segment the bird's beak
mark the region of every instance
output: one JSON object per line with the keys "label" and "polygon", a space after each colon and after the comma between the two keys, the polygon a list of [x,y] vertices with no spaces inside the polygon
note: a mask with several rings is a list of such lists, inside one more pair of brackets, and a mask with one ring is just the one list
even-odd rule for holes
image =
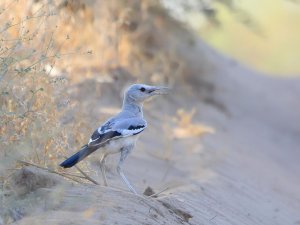
{"label": "bird's beak", "polygon": [[150,88],[149,93],[151,93],[153,95],[164,95],[169,93],[170,89],[171,88],[165,87],[154,86]]}

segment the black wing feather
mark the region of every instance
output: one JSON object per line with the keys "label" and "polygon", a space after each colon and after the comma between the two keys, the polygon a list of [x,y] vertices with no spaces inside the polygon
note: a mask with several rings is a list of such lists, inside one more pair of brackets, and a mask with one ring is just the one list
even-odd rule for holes
{"label": "black wing feather", "polygon": [[128,130],[133,130],[140,129],[145,127],[145,125],[137,125],[133,126],[135,125],[130,125],[128,128]]}
{"label": "black wing feather", "polygon": [[97,146],[105,143],[109,140],[116,137],[122,136],[122,134],[120,132],[116,131],[109,131],[105,133],[101,134],[96,130],[91,137],[91,141],[89,142],[88,146]]}

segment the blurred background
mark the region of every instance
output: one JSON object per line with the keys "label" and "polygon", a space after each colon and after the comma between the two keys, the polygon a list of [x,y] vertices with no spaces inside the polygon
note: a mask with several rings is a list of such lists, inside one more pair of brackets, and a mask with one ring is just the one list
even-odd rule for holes
{"label": "blurred background", "polygon": [[[300,90],[299,76],[300,72],[300,2],[296,0],[113,0],[3,0],[0,4],[0,213],[0,225],[18,221],[22,224],[40,224],[55,218],[58,224],[65,224],[65,212],[73,224],[98,224],[99,216],[107,224],[121,223],[126,220],[130,224],[144,224],[144,218],[150,219],[150,224],[186,224],[299,224],[300,193],[299,184],[300,106],[299,102]],[[90,134],[106,119],[119,112],[125,88],[133,83],[143,83],[168,86],[172,89],[171,95],[148,102],[144,105],[145,115],[149,125],[137,145],[136,149],[126,161],[124,171],[141,194],[148,187],[158,193],[161,199],[140,204],[140,199],[129,195],[115,172],[115,165],[119,156],[110,157],[107,167],[110,184],[123,190],[121,194],[112,188],[106,189],[94,183],[102,183],[97,164],[99,157],[95,155],[80,163],[78,168],[62,169],[58,165],[66,156],[70,156],[89,140]],[[57,185],[66,182],[76,184],[67,188],[55,189]],[[166,210],[153,217],[148,207],[152,203],[157,213]],[[77,212],[83,212],[85,221],[76,221]],[[82,191],[91,197],[82,204]],[[54,195],[36,191],[44,188]],[[105,207],[99,207],[98,202],[106,202]],[[128,201],[133,213],[128,213]],[[102,201],[94,202],[95,196]],[[162,199],[169,202],[161,204]],[[86,187],[92,192],[86,193]]]}
{"label": "blurred background", "polygon": [[299,26],[300,22],[300,6],[298,1],[291,1],[287,0],[279,1],[266,0],[262,1],[255,0],[251,1],[246,0],[238,1],[172,1],[164,0],[163,3],[171,12],[174,17],[186,23],[193,29],[208,43],[222,52],[261,72],[268,74],[286,76],[295,76],[299,75],[299,70],[300,34]]}

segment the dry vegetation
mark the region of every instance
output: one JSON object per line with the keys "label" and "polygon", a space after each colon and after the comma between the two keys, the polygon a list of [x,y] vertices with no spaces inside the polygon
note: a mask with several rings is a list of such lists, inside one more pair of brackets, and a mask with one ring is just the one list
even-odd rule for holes
{"label": "dry vegetation", "polygon": [[62,91],[66,81],[64,77],[54,77],[50,76],[51,70],[57,61],[63,55],[58,47],[54,45],[53,32],[55,28],[55,24],[49,23],[55,15],[44,5],[32,13],[28,14],[24,14],[22,8],[27,5],[20,2],[12,1],[2,5],[3,10],[1,14],[1,20],[7,22],[1,24],[1,80],[0,84],[1,94],[1,131],[1,165],[5,167],[8,165],[13,168],[15,163],[16,159],[26,159],[39,164],[47,166],[53,165],[60,152],[66,147],[65,136],[60,126],[59,120],[63,112],[65,95]]}
{"label": "dry vegetation", "polygon": [[[1,4],[1,10],[0,18],[1,22],[0,41],[0,100],[1,104],[0,119],[0,133],[1,137],[0,158],[0,179],[2,190],[10,185],[6,182],[14,169],[19,168],[20,160],[45,168],[56,168],[69,146],[67,127],[62,125],[62,119],[68,109],[72,108],[69,97],[65,91],[69,83],[64,71],[59,73],[56,68],[57,63],[61,66],[71,63],[73,55],[84,58],[92,52],[76,49],[76,44],[72,49],[68,47],[71,41],[67,32],[60,33],[59,26],[63,26],[65,21],[61,20],[60,12],[55,4],[47,1],[42,2],[20,1],[7,1]],[[84,138],[75,129],[73,134],[77,139]],[[6,207],[3,201],[1,207]]]}

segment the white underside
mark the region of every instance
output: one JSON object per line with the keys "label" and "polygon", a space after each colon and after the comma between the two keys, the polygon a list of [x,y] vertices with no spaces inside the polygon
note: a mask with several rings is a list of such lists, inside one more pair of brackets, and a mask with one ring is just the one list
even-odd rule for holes
{"label": "white underside", "polygon": [[102,153],[107,154],[112,154],[119,153],[121,149],[121,148],[132,145],[134,146],[136,142],[140,135],[139,134],[137,135],[131,136],[123,138],[119,138],[114,140],[112,140],[107,144],[103,147],[103,151],[102,149],[99,149]]}

